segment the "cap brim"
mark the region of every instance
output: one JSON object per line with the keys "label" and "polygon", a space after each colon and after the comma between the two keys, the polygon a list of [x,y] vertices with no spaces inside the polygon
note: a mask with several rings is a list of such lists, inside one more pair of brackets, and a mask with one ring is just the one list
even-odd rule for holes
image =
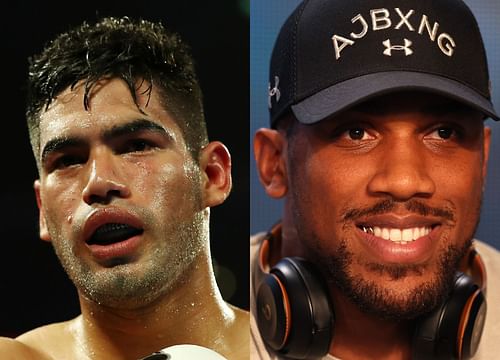
{"label": "cap brim", "polygon": [[321,91],[291,106],[294,114],[299,121],[304,124],[312,124],[337,114],[355,105],[375,97],[396,91],[417,90],[439,94],[470,106],[496,121],[500,120],[493,107],[492,103],[485,97],[463,84],[453,80],[435,75],[426,73],[395,71],[369,74],[344,81]]}

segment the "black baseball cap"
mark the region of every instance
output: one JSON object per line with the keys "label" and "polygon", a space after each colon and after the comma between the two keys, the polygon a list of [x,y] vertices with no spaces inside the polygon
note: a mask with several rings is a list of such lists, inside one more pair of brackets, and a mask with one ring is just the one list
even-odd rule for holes
{"label": "black baseball cap", "polygon": [[480,111],[488,118],[500,120],[491,102],[491,90],[485,49],[476,19],[466,4],[460,0],[304,0],[292,13],[282,27],[275,43],[271,59],[268,90],[271,128],[275,126],[277,120],[291,109],[300,123],[313,124],[369,99],[395,91],[418,90],[446,96]]}

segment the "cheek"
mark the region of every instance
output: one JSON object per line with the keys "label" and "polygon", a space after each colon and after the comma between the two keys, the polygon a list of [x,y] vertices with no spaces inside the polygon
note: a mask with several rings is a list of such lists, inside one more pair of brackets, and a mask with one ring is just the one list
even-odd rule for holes
{"label": "cheek", "polygon": [[162,164],[142,164],[133,175],[135,180],[132,190],[140,200],[140,201],[153,209],[170,209],[173,213],[180,212],[190,204],[193,204],[193,198],[194,194],[193,187],[193,179],[189,168],[183,161],[170,161]]}
{"label": "cheek", "polygon": [[162,188],[159,185],[163,175],[156,162],[145,162],[137,162],[131,163],[127,162],[123,162],[122,165],[123,182],[131,191],[133,197],[147,197],[151,195],[155,197],[154,193],[158,188]]}
{"label": "cheek", "polygon": [[354,200],[353,197],[365,194],[366,187],[371,175],[375,171],[373,161],[369,161],[368,157],[360,157],[340,155],[332,151],[320,151],[305,161],[304,173],[310,184],[308,184],[309,190],[313,192],[320,202],[329,205]]}
{"label": "cheek", "polygon": [[69,184],[63,183],[59,181],[49,179],[43,186],[42,197],[43,210],[50,229],[65,228],[61,224],[70,225],[73,221],[77,207],[78,207],[81,197],[81,192],[77,182],[73,182]]}
{"label": "cheek", "polygon": [[483,158],[479,152],[463,152],[449,159],[441,159],[433,163],[433,173],[434,181],[438,184],[437,191],[445,194],[449,194],[450,197],[467,201],[471,199],[475,199],[481,196],[484,181],[482,173]]}
{"label": "cheek", "polygon": [[482,158],[479,156],[463,156],[460,161],[450,161],[437,168],[435,176],[436,182],[437,196],[449,201],[456,207],[457,219],[461,224],[474,226],[479,215],[484,183],[482,172]]}
{"label": "cheek", "polygon": [[296,167],[292,166],[291,187],[294,206],[297,210],[315,230],[319,234],[340,230],[341,224],[339,220],[345,210],[366,200],[364,197],[366,186],[369,180],[370,174],[373,170],[368,166],[345,156],[339,156],[326,151],[319,151],[312,156],[299,160],[296,164],[304,164]]}

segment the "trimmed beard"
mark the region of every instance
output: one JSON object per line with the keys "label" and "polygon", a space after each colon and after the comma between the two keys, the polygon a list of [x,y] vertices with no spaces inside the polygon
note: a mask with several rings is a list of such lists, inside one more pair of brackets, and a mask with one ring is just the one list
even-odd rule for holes
{"label": "trimmed beard", "polygon": [[[368,281],[361,276],[352,274],[350,270],[353,256],[347,249],[345,239],[331,256],[326,257],[319,251],[313,251],[311,260],[317,264],[329,283],[337,288],[354,304],[364,313],[376,316],[381,319],[393,321],[411,320],[431,311],[444,302],[451,291],[453,286],[456,272],[460,261],[465,255],[472,243],[472,238],[461,247],[450,245],[444,250],[439,259],[441,271],[437,273],[434,279],[418,286],[410,292],[399,294],[393,292],[374,281]],[[368,267],[373,271],[382,274],[388,274],[393,280],[402,279],[410,273],[422,274],[422,269],[414,265],[390,265],[372,264]]]}
{"label": "trimmed beard", "polygon": [[[451,244],[440,250],[438,271],[431,280],[419,285],[406,293],[390,290],[376,281],[368,281],[361,275],[352,274],[351,267],[355,257],[348,249],[348,239],[341,239],[337,248],[332,252],[326,252],[319,244],[323,243],[314,232],[305,231],[302,221],[303,217],[299,208],[294,208],[294,218],[300,238],[307,239],[307,259],[317,265],[329,284],[337,289],[362,312],[385,320],[396,321],[411,320],[430,312],[443,303],[450,293],[455,282],[455,277],[460,262],[472,244],[472,239],[479,223],[479,215],[477,217],[474,225],[470,234],[466,234],[464,243],[460,246]],[[426,269],[421,265],[409,264],[390,264],[368,263],[363,265],[372,273],[388,276],[392,281],[398,280],[402,281],[410,274],[421,276]],[[388,199],[366,209],[348,209],[343,212],[342,222],[346,227],[348,222],[354,222],[358,218],[365,215],[386,213],[397,206],[396,200]],[[455,223],[454,208],[432,208],[416,200],[411,200],[398,206],[403,206],[409,211],[423,215],[432,214]],[[479,214],[480,201],[476,213]],[[296,200],[298,195],[294,193]]]}

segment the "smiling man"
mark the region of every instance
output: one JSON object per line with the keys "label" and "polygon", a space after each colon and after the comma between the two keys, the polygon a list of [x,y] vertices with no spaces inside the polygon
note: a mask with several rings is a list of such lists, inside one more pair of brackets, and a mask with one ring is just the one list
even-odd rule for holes
{"label": "smiling man", "polygon": [[268,232],[252,237],[252,355],[260,359],[298,358],[351,359],[469,359],[492,359],[498,354],[500,253],[495,249],[473,238],[478,222],[487,169],[491,130],[484,125],[485,118],[499,119],[492,105],[485,51],[474,16],[460,0],[379,1],[304,0],[280,29],[272,54],[269,77],[270,128],[258,129],[253,143],[259,178],[269,197],[285,199],[282,220]]}
{"label": "smiling man", "polygon": [[200,92],[189,51],[177,35],[168,33],[161,24],[127,19],[106,18],[94,25],[85,24],[59,36],[31,60],[29,81],[28,126],[40,177],[35,183],[36,198],[40,211],[40,237],[51,242],[65,270],[77,288],[82,314],[71,321],[45,326],[26,333],[14,340],[2,339],[0,343],[2,358],[23,359],[138,359],[173,345],[188,345],[211,356],[216,353],[229,359],[248,358],[248,314],[223,301],[214,278],[209,247],[209,208],[222,203],[231,191],[231,160],[226,148],[221,142],[208,142]]}

